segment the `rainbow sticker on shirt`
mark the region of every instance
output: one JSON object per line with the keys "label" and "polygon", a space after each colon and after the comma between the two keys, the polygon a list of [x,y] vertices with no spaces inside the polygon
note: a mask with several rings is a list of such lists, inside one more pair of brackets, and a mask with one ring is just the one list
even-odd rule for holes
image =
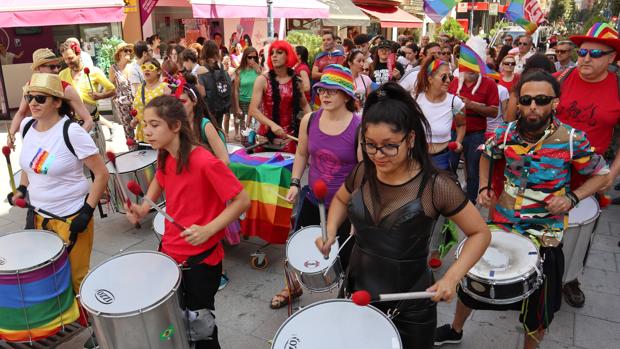
{"label": "rainbow sticker on shirt", "polygon": [[30,163],[30,167],[35,173],[40,174],[47,174],[49,169],[51,165],[55,159],[55,156],[46,151],[41,148],[39,148]]}

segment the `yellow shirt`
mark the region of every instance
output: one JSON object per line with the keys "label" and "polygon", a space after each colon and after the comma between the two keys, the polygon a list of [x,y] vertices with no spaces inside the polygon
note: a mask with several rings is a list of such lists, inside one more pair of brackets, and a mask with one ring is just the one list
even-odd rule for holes
{"label": "yellow shirt", "polygon": [[77,80],[74,80],[72,76],[72,72],[70,68],[66,68],[59,73],[59,77],[64,81],[72,85],[76,90],[84,103],[92,106],[96,106],[96,101],[91,98],[88,94],[91,90],[90,84],[92,82],[92,87],[95,92],[99,92],[101,87],[107,92],[115,89],[114,85],[105,75],[102,70],[96,67],[89,67],[90,71],[90,83],[86,74],[82,72],[79,76]]}
{"label": "yellow shirt", "polygon": [[142,85],[137,89],[133,104],[134,109],[136,109],[137,113],[136,117],[139,122],[135,133],[137,141],[142,142],[144,141],[142,120],[143,122],[143,113],[146,105],[154,98],[165,94],[165,89],[168,85],[167,83],[161,82],[151,89],[144,87],[144,99],[142,93],[143,90]]}

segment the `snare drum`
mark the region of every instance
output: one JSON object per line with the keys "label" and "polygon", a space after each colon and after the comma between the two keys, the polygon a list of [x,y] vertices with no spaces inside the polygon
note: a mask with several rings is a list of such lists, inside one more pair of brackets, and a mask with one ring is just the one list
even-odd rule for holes
{"label": "snare drum", "polygon": [[300,229],[289,238],[286,245],[286,256],[288,264],[293,268],[301,283],[303,285],[310,290],[318,292],[329,291],[338,285],[342,278],[343,271],[338,254],[339,245],[337,240],[333,245],[330,251],[328,259],[325,259],[315,245],[315,240],[322,235],[320,226],[309,226]]}
{"label": "snare drum", "polygon": [[231,154],[236,152],[242,149],[245,149],[241,146],[232,144],[226,144],[228,154]]}
{"label": "snare drum", "polygon": [[[111,202],[115,210],[120,213],[125,213],[123,196],[121,187],[124,188],[129,195],[134,196],[127,188],[127,184],[131,181],[136,181],[140,186],[144,194],[146,194],[150,183],[154,179],[156,170],[157,152],[156,150],[145,149],[128,152],[120,155],[116,157],[116,166],[118,170],[121,183],[117,182],[116,176],[114,176],[114,168],[108,161],[106,165],[110,174],[108,184],[108,188],[111,195]],[[163,194],[156,203],[161,207],[166,203]],[[141,198],[137,202],[139,203],[143,202]]]}
{"label": "snare drum", "polygon": [[594,235],[596,224],[600,215],[600,209],[597,200],[593,197],[589,197],[580,201],[579,204],[569,211],[568,226],[563,235],[563,245],[562,249],[565,256],[565,266],[563,278],[563,282],[575,280],[582,273],[589,248],[590,242]]}
{"label": "snare drum", "polygon": [[391,320],[374,306],[358,306],[349,300],[341,299],[333,299],[314,303],[305,307],[290,317],[281,325],[276,334],[271,349],[292,348],[328,348],[351,349],[367,348],[402,349],[402,343],[397,329]]}
{"label": "snare drum", "polygon": [[26,230],[12,233],[0,237],[0,339],[10,342],[22,342],[39,340],[55,334],[64,326],[76,321],[80,315],[71,280],[71,270],[64,242],[55,233],[39,230]]}
{"label": "snare drum", "polygon": [[[165,229],[165,218],[162,214],[158,212],[154,218],[153,221],[153,229],[158,235],[163,236]],[[165,212],[165,206],[163,209],[164,209]]]}
{"label": "snare drum", "polygon": [[[490,244],[481,258],[460,282],[463,291],[476,300],[490,304],[512,304],[526,298],[536,290],[542,283],[542,262],[536,245],[529,239],[517,233],[510,233],[500,230],[492,230],[492,238]],[[456,253],[457,260],[467,238],[459,244]]]}
{"label": "snare drum", "polygon": [[180,300],[181,271],[173,259],[161,253],[152,251],[136,251],[112,257],[88,273],[81,285],[79,297],[85,309],[92,315],[94,329],[101,348],[118,349],[138,349],[147,348],[158,349],[167,348],[184,349],[189,348],[186,320],[183,315]]}

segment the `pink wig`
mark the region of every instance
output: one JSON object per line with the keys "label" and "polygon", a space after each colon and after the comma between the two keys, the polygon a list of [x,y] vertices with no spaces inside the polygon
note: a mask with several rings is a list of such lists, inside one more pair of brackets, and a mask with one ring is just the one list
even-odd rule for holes
{"label": "pink wig", "polygon": [[273,65],[271,57],[274,50],[281,50],[285,52],[287,56],[287,60],[286,65],[288,68],[292,68],[296,65],[298,61],[296,53],[294,49],[287,41],[281,40],[277,40],[270,44],[269,49],[268,59],[267,61],[269,69],[273,71]]}

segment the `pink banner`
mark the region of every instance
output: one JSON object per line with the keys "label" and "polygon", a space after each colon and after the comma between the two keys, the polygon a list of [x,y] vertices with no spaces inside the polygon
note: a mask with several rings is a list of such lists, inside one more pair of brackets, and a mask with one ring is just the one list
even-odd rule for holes
{"label": "pink banner", "polygon": [[140,11],[141,25],[143,25],[151,14],[158,1],[159,0],[140,0]]}

